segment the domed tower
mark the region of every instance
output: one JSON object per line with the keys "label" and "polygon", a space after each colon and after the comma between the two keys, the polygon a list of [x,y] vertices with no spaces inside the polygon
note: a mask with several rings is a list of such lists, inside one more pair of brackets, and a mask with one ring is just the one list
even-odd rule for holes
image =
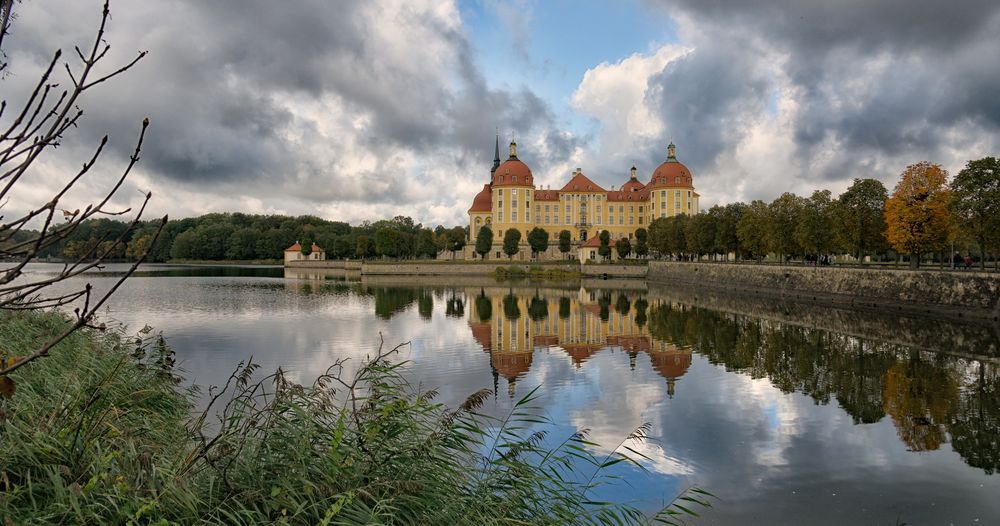
{"label": "domed tower", "polygon": [[512,141],[509,146],[509,158],[499,165],[494,172],[491,196],[492,219],[495,241],[501,243],[507,230],[516,228],[521,234],[521,244],[527,244],[527,235],[534,225],[532,202],[535,188],[531,169],[517,157],[517,143]]}
{"label": "domed tower", "polygon": [[654,170],[647,186],[650,192],[650,213],[649,220],[662,217],[670,217],[681,214],[694,215],[699,213],[699,195],[695,192],[691,170],[676,159],[676,146],[671,142],[667,148],[667,159]]}

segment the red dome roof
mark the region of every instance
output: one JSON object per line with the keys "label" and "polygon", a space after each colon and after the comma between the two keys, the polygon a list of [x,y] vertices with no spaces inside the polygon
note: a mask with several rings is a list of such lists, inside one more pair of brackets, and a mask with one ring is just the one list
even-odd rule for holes
{"label": "red dome roof", "polygon": [[690,170],[684,164],[679,162],[674,159],[668,159],[654,170],[651,176],[649,187],[678,187],[693,188],[693,182]]}
{"label": "red dome roof", "polygon": [[692,364],[692,356],[690,352],[663,352],[651,351],[649,354],[653,368],[663,377],[669,379],[677,379],[684,375]]}
{"label": "red dome roof", "polygon": [[494,352],[492,354],[491,361],[497,372],[508,380],[512,380],[522,376],[529,370],[532,362],[532,352]]}
{"label": "red dome roof", "polygon": [[533,177],[531,171],[527,165],[515,157],[503,162],[496,170],[493,184],[499,186],[533,186]]}
{"label": "red dome roof", "polygon": [[487,212],[491,211],[492,203],[491,192],[491,188],[489,184],[484,184],[483,188],[475,197],[469,212]]}

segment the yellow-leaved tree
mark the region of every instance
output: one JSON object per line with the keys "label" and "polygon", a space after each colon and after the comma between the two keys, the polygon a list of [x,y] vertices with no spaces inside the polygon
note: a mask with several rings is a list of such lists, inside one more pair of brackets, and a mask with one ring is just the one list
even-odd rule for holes
{"label": "yellow-leaved tree", "polygon": [[885,203],[886,238],[896,251],[910,255],[910,266],[914,268],[918,267],[921,254],[943,249],[947,242],[950,222],[949,209],[951,193],[947,185],[948,173],[939,165],[924,161],[907,167],[893,193]]}

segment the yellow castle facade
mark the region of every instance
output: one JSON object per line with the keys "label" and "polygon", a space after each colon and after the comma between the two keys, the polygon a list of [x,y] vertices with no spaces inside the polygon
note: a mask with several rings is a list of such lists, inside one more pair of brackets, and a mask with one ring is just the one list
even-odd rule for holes
{"label": "yellow castle facade", "polygon": [[607,230],[613,239],[634,237],[636,229],[645,228],[655,219],[683,214],[693,215],[699,213],[699,194],[695,191],[691,171],[676,159],[676,146],[668,145],[666,160],[653,170],[646,182],[640,182],[635,165],[631,168],[628,180],[618,189],[607,190],[596,183],[577,168],[567,183],[557,190],[536,187],[530,167],[519,158],[515,141],[510,143],[508,160],[500,162],[498,138],[490,180],[475,197],[468,212],[470,240],[473,245],[482,226],[489,226],[494,235],[494,245],[501,245],[505,234],[510,228],[521,231],[522,244],[526,244],[528,232],[537,227],[544,229],[550,234],[550,244],[556,245],[560,231],[568,230],[575,245],[579,246],[597,237],[602,230]]}

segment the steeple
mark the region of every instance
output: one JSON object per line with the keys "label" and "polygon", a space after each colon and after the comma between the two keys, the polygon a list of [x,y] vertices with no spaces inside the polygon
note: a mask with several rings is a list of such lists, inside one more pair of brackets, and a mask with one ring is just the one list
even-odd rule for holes
{"label": "steeple", "polygon": [[500,164],[499,149],[499,134],[497,130],[495,146],[495,156],[492,167],[491,172],[491,184],[492,184],[495,173]]}
{"label": "steeple", "polygon": [[630,180],[637,180],[637,169],[634,165],[631,167],[630,174]]}
{"label": "steeple", "polygon": [[510,159],[517,159],[517,143],[512,140],[509,146]]}
{"label": "steeple", "polygon": [[676,149],[675,145],[671,142],[668,146],[667,150],[668,152],[668,161],[676,161]]}

